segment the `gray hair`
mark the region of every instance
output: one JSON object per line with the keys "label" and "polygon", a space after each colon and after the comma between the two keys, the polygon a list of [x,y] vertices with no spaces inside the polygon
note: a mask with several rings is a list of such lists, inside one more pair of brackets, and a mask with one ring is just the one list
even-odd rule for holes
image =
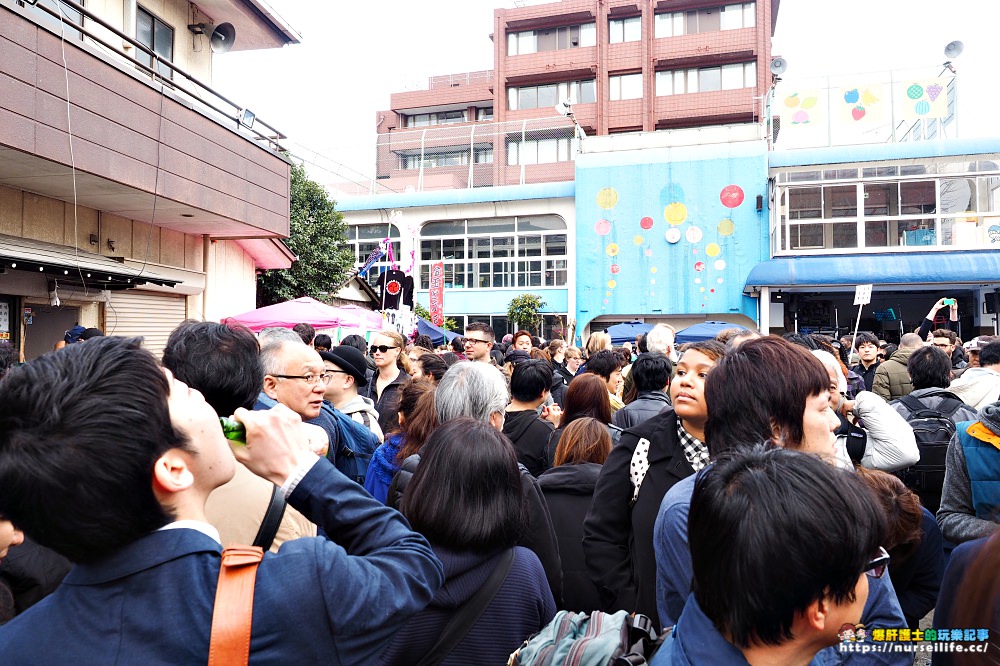
{"label": "gray hair", "polygon": [[487,363],[460,361],[449,368],[441,379],[435,392],[434,402],[440,424],[465,415],[483,422],[489,422],[491,414],[504,411],[509,400],[506,383],[502,374],[498,369]]}
{"label": "gray hair", "polygon": [[901,336],[899,347],[905,349],[916,349],[923,346],[923,339],[918,335],[914,333],[907,333]]}
{"label": "gray hair", "polygon": [[667,324],[660,323],[647,333],[646,340],[646,347],[649,352],[657,352],[669,354],[670,348],[674,343],[675,337],[675,332],[673,328]]}
{"label": "gray hair", "polygon": [[839,362],[832,354],[825,350],[810,350],[813,355],[823,364],[828,373],[832,373],[837,378],[838,390],[841,393],[845,393],[847,389],[847,382]]}
{"label": "gray hair", "polygon": [[260,353],[260,359],[262,368],[265,375],[274,375],[281,374],[284,369],[284,365],[282,357],[282,353],[286,345],[293,344],[303,345],[301,338],[289,329],[279,329],[289,331],[294,337],[294,339],[271,338],[262,341],[262,347]]}
{"label": "gray hair", "polygon": [[258,333],[258,339],[262,348],[273,342],[283,341],[303,343],[302,338],[296,332],[291,329],[282,327],[270,327],[262,330]]}

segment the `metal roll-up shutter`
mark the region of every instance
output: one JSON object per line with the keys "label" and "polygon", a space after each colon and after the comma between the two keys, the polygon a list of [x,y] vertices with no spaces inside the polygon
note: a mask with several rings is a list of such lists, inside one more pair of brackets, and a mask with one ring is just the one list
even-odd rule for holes
{"label": "metal roll-up shutter", "polygon": [[140,336],[144,338],[144,346],[159,359],[169,335],[186,317],[186,297],[132,290],[112,292],[106,311],[106,334],[127,337]]}

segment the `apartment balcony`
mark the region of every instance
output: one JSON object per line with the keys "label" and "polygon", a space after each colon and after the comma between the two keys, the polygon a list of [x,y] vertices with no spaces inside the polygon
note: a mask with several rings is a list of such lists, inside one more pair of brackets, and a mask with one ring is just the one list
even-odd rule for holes
{"label": "apartment balcony", "polygon": [[682,126],[755,122],[759,113],[759,100],[754,100],[755,88],[741,88],[740,89],[658,96],[655,100],[656,129],[665,129]]}
{"label": "apartment balcony", "polygon": [[156,61],[154,72],[123,52],[143,51],[144,47],[90,13],[79,30],[86,36],[62,39],[51,17],[42,16],[42,5],[22,7],[12,0],[0,0],[0,149],[0,185],[190,234],[205,234],[217,238],[269,238],[289,235],[289,163],[280,155],[277,141],[284,136],[258,119],[252,124],[239,106],[165,60]]}

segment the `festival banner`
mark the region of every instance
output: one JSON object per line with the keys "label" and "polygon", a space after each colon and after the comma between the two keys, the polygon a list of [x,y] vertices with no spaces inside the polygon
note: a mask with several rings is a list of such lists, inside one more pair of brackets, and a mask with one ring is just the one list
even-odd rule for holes
{"label": "festival banner", "polygon": [[840,108],[839,119],[840,124],[848,126],[881,124],[883,120],[885,103],[881,84],[870,84],[851,87],[842,87],[839,91]]}
{"label": "festival banner", "polygon": [[948,112],[947,103],[948,96],[947,92],[948,80],[944,78],[929,78],[917,80],[906,80],[895,85],[895,111],[897,119],[909,121],[934,118],[945,118]]}
{"label": "festival banner", "polygon": [[444,286],[444,266],[442,261],[438,261],[431,265],[429,288],[429,309],[431,316],[431,322],[436,326],[440,327],[444,325],[444,312],[443,308]]}
{"label": "festival banner", "polygon": [[358,272],[359,276],[363,276],[372,266],[376,262],[380,260],[385,254],[385,253],[380,246],[372,251]]}

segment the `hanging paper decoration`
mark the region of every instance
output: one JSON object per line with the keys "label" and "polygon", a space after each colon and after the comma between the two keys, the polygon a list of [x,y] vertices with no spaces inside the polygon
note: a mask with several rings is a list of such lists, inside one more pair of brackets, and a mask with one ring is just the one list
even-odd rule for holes
{"label": "hanging paper decoration", "polygon": [[444,265],[442,261],[438,261],[431,265],[429,292],[429,309],[431,316],[431,320],[434,325],[439,327],[444,325],[444,311],[443,307],[444,291]]}

